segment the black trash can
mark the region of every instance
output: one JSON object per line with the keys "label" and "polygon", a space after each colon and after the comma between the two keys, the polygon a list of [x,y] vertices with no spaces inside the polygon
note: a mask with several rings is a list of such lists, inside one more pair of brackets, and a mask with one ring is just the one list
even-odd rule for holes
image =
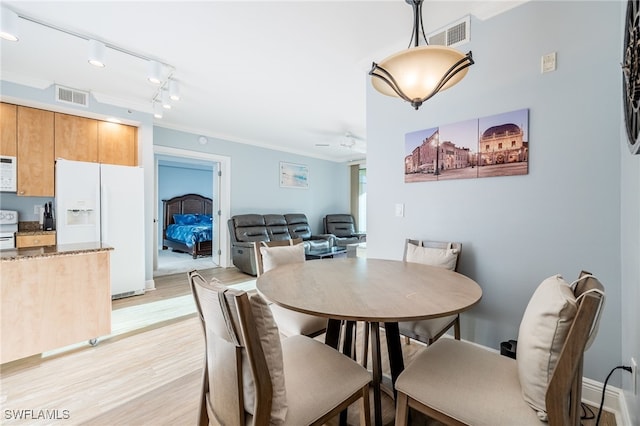
{"label": "black trash can", "polygon": [[510,341],[501,342],[500,347],[500,354],[509,357],[513,359],[516,359],[516,355],[517,341],[515,340],[508,340]]}

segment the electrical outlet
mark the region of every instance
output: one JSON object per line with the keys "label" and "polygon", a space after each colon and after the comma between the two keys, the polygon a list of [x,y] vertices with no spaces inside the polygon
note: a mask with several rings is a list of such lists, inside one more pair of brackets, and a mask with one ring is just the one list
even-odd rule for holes
{"label": "electrical outlet", "polygon": [[637,364],[636,360],[632,357],[631,359],[632,377],[632,381],[633,395],[637,395],[637,380],[638,382],[637,375],[638,373]]}

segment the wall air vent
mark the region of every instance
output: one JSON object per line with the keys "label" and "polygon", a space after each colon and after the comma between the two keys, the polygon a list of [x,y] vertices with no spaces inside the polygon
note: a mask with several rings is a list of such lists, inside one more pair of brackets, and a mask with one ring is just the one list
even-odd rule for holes
{"label": "wall air vent", "polygon": [[466,17],[454,22],[439,30],[428,35],[427,37],[429,45],[441,45],[453,47],[466,43],[470,40],[470,16]]}
{"label": "wall air vent", "polygon": [[87,92],[69,88],[61,86],[56,86],[56,101],[58,102],[76,105],[81,106],[88,107],[89,97],[89,93]]}

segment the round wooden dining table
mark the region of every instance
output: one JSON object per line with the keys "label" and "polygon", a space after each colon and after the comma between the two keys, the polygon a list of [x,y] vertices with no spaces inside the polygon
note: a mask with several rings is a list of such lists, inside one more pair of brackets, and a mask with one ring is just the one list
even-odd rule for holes
{"label": "round wooden dining table", "polygon": [[[275,304],[295,311],[328,318],[328,325],[325,342],[337,349],[340,340],[341,322],[365,321],[371,328],[371,338],[375,424],[379,426],[382,422],[380,387],[382,380],[379,325],[384,322],[392,385],[404,367],[398,322],[428,319],[452,315],[468,310],[479,302],[482,296],[482,290],[476,282],[461,274],[442,268],[420,264],[392,260],[357,258],[316,260],[279,266],[258,277],[256,284],[257,289]],[[343,342],[345,347],[352,342]]]}

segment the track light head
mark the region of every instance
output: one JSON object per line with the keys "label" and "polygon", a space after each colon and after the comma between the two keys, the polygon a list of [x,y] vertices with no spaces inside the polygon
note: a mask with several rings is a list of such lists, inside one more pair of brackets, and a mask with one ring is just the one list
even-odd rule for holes
{"label": "track light head", "polygon": [[178,81],[174,80],[169,80],[169,95],[171,99],[172,100],[176,101],[180,100],[180,89]]}
{"label": "track light head", "polygon": [[96,40],[91,39],[89,42],[89,54],[88,61],[91,65],[102,68],[105,67],[105,59],[106,45]]}
{"label": "track light head", "polygon": [[161,65],[158,61],[150,60],[148,62],[148,70],[147,77],[150,82],[154,84],[161,84],[162,80],[161,75]]}
{"label": "track light head", "polygon": [[17,41],[19,40],[17,28],[18,16],[15,12],[5,8],[0,9],[0,38],[10,41]]}

